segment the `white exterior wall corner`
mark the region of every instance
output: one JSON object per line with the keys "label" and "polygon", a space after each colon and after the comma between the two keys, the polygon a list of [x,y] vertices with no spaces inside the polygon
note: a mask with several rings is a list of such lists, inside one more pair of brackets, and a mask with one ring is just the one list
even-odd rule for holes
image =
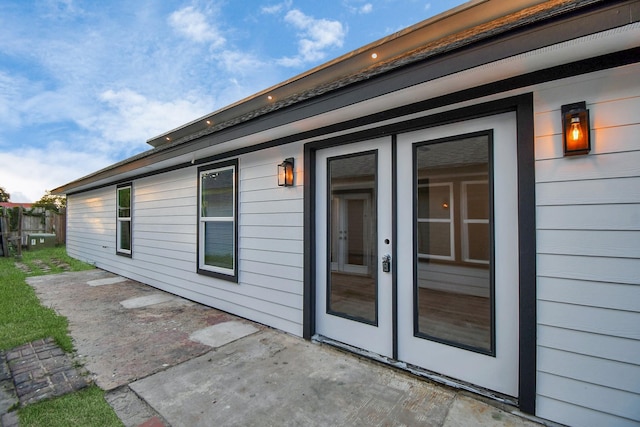
{"label": "white exterior wall corner", "polygon": [[[636,64],[550,83],[535,92],[535,125],[538,321],[536,416],[575,426],[640,426],[640,138],[640,65]],[[588,156],[562,157],[560,106],[577,101],[585,101],[590,111],[592,148]]]}
{"label": "white exterior wall corner", "polygon": [[69,196],[67,250],[70,256],[93,264],[98,267],[184,297],[264,324],[302,337],[303,193],[302,173],[296,174],[296,185],[290,188],[278,187],[276,178],[277,164],[287,157],[295,157],[301,166],[302,152],[300,143],[239,156],[239,280],[237,284],[196,273],[197,236],[197,166],[185,168],[133,181],[132,216],[132,259],[115,254],[116,209],[115,186]]}

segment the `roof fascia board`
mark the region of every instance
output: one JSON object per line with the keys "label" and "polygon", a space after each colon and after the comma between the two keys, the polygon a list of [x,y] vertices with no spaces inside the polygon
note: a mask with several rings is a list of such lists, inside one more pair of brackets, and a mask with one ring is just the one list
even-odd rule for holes
{"label": "roof fascia board", "polygon": [[[217,161],[294,142],[308,140],[391,119],[410,115],[417,112],[431,110],[444,106],[451,105],[500,93],[577,75],[595,72],[639,62],[640,54],[640,47],[558,66],[475,87],[385,111],[325,127],[290,135],[258,144],[240,148],[195,160],[178,163],[173,166],[144,171],[145,167],[131,168],[128,175],[121,174],[115,179],[105,182],[94,181],[90,186],[79,187],[65,193],[70,194],[81,193],[131,180],[138,179],[185,167]],[[384,134],[408,130],[412,122],[401,121],[359,132],[369,138],[380,136]],[[414,129],[420,128],[424,122],[423,117],[415,120],[421,124]],[[170,157],[183,156],[190,153],[185,151]],[[52,190],[52,194],[66,194],[62,191]],[[336,136],[337,140],[345,136]]]}

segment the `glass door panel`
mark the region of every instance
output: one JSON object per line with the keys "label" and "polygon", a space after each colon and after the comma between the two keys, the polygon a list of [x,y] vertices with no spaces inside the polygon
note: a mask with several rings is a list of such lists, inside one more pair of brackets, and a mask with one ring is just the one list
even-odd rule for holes
{"label": "glass door panel", "polygon": [[400,243],[397,248],[398,342],[398,360],[509,396],[518,396],[518,316],[518,214],[516,113],[504,113],[400,134],[397,138],[397,165],[413,165],[397,168],[397,238]]}
{"label": "glass door panel", "polygon": [[389,357],[393,355],[393,286],[392,273],[383,267],[382,258],[393,253],[392,230],[391,137],[375,139],[321,149],[316,152],[315,165],[315,230],[316,264],[315,273],[316,333],[323,338]]}
{"label": "glass door panel", "polygon": [[[416,253],[417,287],[416,309],[417,315],[415,328],[418,336],[487,353],[493,353],[493,317],[490,266],[469,262],[470,255],[479,256],[490,253],[491,243],[488,231],[490,211],[490,199],[487,185],[469,184],[471,179],[484,183],[488,182],[490,167],[490,132],[468,137],[420,143],[415,145],[414,161],[416,197],[416,222],[418,249]],[[425,223],[430,225],[429,234],[423,231]]]}
{"label": "glass door panel", "polygon": [[377,321],[376,303],[377,299],[377,285],[375,263],[377,256],[376,239],[371,237],[375,230],[377,213],[375,207],[376,196],[375,191],[377,164],[377,157],[375,152],[328,158],[328,180],[331,215],[327,216],[329,222],[327,227],[330,231],[331,270],[329,274],[327,308],[329,313],[373,324]]}

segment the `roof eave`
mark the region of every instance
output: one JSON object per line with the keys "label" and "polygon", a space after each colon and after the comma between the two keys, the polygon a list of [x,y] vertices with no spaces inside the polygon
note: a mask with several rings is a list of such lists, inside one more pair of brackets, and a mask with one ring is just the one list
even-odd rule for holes
{"label": "roof eave", "polygon": [[[426,58],[433,54],[442,55],[461,46],[478,41],[478,37],[467,37],[476,28],[490,29],[485,37],[500,34],[500,27],[491,27],[498,22],[505,26],[504,32],[513,27],[514,23],[509,21],[508,17],[524,10],[534,10],[529,15],[537,15],[539,20],[545,20],[548,10],[556,9],[555,16],[577,8],[596,3],[602,3],[603,0],[524,0],[509,2],[497,0],[476,0],[408,28],[336,59],[282,83],[148,141],[156,143],[156,147],[52,190],[52,194],[66,194],[111,181],[125,179],[124,175],[139,168],[150,167],[154,162],[164,160],[174,152],[183,151],[182,146],[188,142],[252,120],[274,111],[279,110],[348,85]],[[429,47],[451,39],[456,41],[448,49],[446,45],[429,52]],[[371,57],[371,52],[381,52],[374,63]],[[458,40],[456,34],[464,34],[468,39]],[[272,99],[266,99],[271,93]]]}

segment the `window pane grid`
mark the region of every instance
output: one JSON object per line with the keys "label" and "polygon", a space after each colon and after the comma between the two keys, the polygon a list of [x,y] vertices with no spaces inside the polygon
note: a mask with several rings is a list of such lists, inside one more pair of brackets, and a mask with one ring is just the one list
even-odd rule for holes
{"label": "window pane grid", "polygon": [[[418,190],[418,210],[417,214],[418,232],[418,255],[419,259],[451,260],[455,259],[454,225],[453,218],[454,212],[453,187],[451,183],[432,183],[419,185]],[[438,224],[449,225],[444,227]]]}
{"label": "window pane grid", "polygon": [[199,254],[198,271],[202,273],[210,272],[235,278],[236,266],[236,215],[236,190],[236,164],[229,166],[200,170],[199,175],[200,184],[199,197],[200,204],[199,211]]}
{"label": "window pane grid", "polygon": [[116,214],[117,220],[116,241],[117,253],[130,255],[132,246],[131,203],[131,199],[132,189],[130,185],[117,188],[117,205]]}

